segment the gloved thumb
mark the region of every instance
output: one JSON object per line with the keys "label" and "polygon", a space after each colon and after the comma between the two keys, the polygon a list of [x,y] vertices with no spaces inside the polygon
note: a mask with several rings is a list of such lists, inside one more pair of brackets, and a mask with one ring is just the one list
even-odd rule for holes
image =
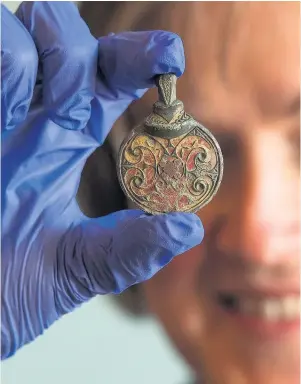
{"label": "gloved thumb", "polygon": [[204,233],[202,223],[196,214],[177,213],[149,216],[138,210],[124,210],[102,218],[85,220],[67,233],[60,245],[58,256],[58,275],[59,290],[63,295],[58,296],[60,301],[58,305],[64,313],[71,310],[70,305],[73,307],[92,297],[97,294],[119,293],[130,286],[149,279],[176,256],[201,243]]}

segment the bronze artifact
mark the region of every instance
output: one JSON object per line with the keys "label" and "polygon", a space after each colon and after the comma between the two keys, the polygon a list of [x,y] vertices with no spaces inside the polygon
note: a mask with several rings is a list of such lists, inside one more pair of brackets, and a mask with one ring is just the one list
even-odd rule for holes
{"label": "bronze artifact", "polygon": [[159,99],[153,106],[153,110],[143,123],[134,128],[128,138],[122,143],[119,153],[117,164],[118,175],[120,184],[125,194],[141,209],[150,214],[168,213],[177,211],[188,212],[196,212],[210,202],[217,192],[221,182],[223,173],[223,159],[221,150],[216,140],[210,131],[204,127],[185,112],[183,103],[176,99],[176,76],[172,74],[159,75],[156,82],[158,89]]}

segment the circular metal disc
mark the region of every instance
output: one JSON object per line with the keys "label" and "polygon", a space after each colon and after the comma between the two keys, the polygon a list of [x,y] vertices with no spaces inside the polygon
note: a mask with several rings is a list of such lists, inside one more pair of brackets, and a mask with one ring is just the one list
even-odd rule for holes
{"label": "circular metal disc", "polygon": [[141,209],[150,214],[168,213],[177,211],[186,212],[196,212],[210,202],[219,189],[223,174],[223,159],[220,147],[211,132],[196,121],[192,119],[191,130],[187,133],[175,138],[166,138],[154,136],[147,133],[142,124],[134,129],[129,137],[123,143],[120,149],[117,164],[117,168],[120,184],[125,194]]}

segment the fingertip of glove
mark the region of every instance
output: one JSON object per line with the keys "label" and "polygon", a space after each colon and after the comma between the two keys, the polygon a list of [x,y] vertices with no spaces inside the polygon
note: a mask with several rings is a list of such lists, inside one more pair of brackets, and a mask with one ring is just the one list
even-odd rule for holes
{"label": "fingertip of glove", "polygon": [[177,34],[166,31],[157,30],[155,31],[131,32],[124,32],[117,34],[112,34],[98,39],[99,45],[99,65],[108,84],[112,89],[116,88],[125,90],[130,93],[134,93],[139,89],[145,89],[155,86],[155,76],[160,74],[169,73],[174,73],[178,78],[182,75],[185,69],[185,60],[183,44],[181,39]]}
{"label": "fingertip of glove", "polygon": [[200,219],[197,215],[192,213],[187,213],[176,212],[168,214],[162,216],[163,220],[165,220],[167,224],[167,227],[172,235],[175,236],[190,247],[195,246],[201,243],[204,237],[204,230],[203,225]]}
{"label": "fingertip of glove", "polygon": [[153,66],[152,71],[154,75],[157,75],[167,73],[174,73],[178,78],[184,73],[185,67],[185,60],[184,49],[182,40],[179,35],[171,32],[165,31],[151,31],[150,34],[149,46],[147,48],[149,55],[150,62]]}
{"label": "fingertip of glove", "polygon": [[182,253],[191,248],[200,244],[204,237],[204,229],[201,221],[196,214],[175,212],[173,213],[151,216],[140,216],[139,220],[141,220],[138,229],[139,231],[143,232],[147,231],[152,234],[157,233],[156,237],[161,245],[170,249],[173,250],[174,254]]}

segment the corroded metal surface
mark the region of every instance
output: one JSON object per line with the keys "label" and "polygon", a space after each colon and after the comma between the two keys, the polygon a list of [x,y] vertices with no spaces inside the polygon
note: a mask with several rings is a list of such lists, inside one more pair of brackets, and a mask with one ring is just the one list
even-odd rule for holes
{"label": "corroded metal surface", "polygon": [[142,124],[135,128],[121,146],[117,163],[119,181],[124,192],[136,205],[146,212],[153,214],[165,213],[177,211],[188,212],[195,212],[208,204],[217,192],[221,182],[223,173],[223,158],[219,145],[210,131],[197,122],[188,114],[184,110],[183,103],[176,99],[176,77],[171,74],[160,76],[157,83],[159,94],[159,100],[153,105],[153,111]]}

